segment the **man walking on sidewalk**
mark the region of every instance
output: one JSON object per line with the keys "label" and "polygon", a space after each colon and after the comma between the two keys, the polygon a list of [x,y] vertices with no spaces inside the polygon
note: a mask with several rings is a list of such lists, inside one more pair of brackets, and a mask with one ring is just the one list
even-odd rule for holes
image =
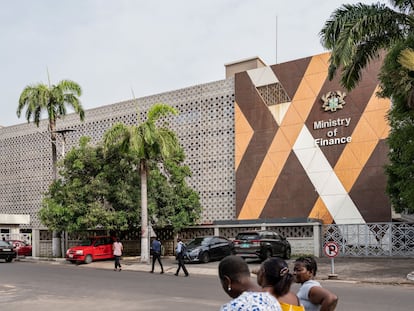
{"label": "man walking on sidewalk", "polygon": [[178,262],[178,267],[176,272],[175,274],[177,277],[180,270],[181,267],[187,278],[189,275],[189,274],[185,266],[184,260],[185,252],[185,244],[181,241],[181,237],[177,239],[176,255]]}
{"label": "man walking on sidewalk", "polygon": [[161,243],[159,240],[159,238],[154,238],[152,242],[151,248],[152,250],[152,270],[149,272],[153,274],[154,270],[155,261],[158,260],[158,262],[161,268],[161,270],[160,274],[163,274],[164,272],[163,266],[161,260]]}

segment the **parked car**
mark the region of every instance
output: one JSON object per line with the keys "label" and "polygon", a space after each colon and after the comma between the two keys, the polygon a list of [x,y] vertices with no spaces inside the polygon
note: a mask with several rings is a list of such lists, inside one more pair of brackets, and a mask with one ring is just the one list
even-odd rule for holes
{"label": "parked car", "polygon": [[12,245],[5,241],[1,240],[0,241],[0,259],[4,259],[6,262],[10,262],[14,259],[12,258],[16,258],[16,251],[14,250]]}
{"label": "parked car", "polygon": [[10,245],[14,246],[13,247],[16,251],[18,256],[31,256],[32,254],[32,246],[23,241],[19,240],[9,240],[7,241]]}
{"label": "parked car", "polygon": [[114,258],[112,249],[112,245],[114,241],[114,238],[110,236],[97,236],[91,237],[81,241],[79,245],[69,248],[66,253],[66,260],[72,263],[84,263],[88,264],[93,261],[107,259],[112,259]]}
{"label": "parked car", "polygon": [[225,257],[233,253],[233,243],[229,240],[223,237],[219,236],[204,236],[202,237],[197,237],[190,241],[186,246],[187,250],[184,259],[189,262],[197,262],[206,263],[213,260],[220,260]]}
{"label": "parked car", "polygon": [[262,230],[264,231],[254,231],[242,232],[238,234],[233,242],[235,254],[244,258],[257,258],[263,261],[268,258],[274,256],[281,257],[285,259],[289,259],[291,255],[291,246],[288,240],[277,232]]}

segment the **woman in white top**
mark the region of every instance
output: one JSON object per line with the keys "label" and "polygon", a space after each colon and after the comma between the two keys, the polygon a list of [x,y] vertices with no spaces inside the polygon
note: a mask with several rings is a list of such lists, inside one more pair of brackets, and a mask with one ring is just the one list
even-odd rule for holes
{"label": "woman in white top", "polygon": [[328,311],[335,310],[338,301],[338,297],[329,291],[321,287],[320,283],[312,279],[316,276],[317,267],[316,260],[312,257],[300,257],[295,262],[293,273],[296,282],[302,284],[297,294],[301,304],[304,306],[306,311]]}
{"label": "woman in white top", "polygon": [[[112,247],[114,256],[115,258],[115,266],[114,271],[120,271],[122,270],[121,268],[120,259],[122,255],[123,247],[122,243],[121,243],[119,238],[117,238]],[[118,269],[119,267],[119,270]]]}

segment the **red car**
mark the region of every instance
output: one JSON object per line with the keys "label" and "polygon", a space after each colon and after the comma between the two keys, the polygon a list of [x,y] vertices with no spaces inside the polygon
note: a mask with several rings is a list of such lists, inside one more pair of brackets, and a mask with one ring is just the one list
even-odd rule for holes
{"label": "red car", "polygon": [[14,246],[13,247],[16,251],[18,256],[31,256],[32,254],[32,246],[23,241],[19,240],[9,240],[7,241],[10,245]]}
{"label": "red car", "polygon": [[98,236],[94,237],[90,237],[86,239],[81,241],[79,245],[69,248],[66,253],[66,260],[72,263],[84,263],[88,264],[93,261],[105,259],[113,259],[114,257],[112,249],[113,242],[115,241],[114,237],[106,236]]}

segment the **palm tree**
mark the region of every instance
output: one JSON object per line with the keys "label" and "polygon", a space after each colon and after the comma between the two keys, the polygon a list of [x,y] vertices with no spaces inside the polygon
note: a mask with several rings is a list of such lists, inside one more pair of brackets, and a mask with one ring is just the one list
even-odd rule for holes
{"label": "palm tree", "polygon": [[[62,80],[56,85],[47,85],[42,83],[26,86],[20,96],[17,111],[17,116],[20,117],[23,109],[26,108],[25,116],[29,124],[31,119],[38,128],[43,113],[47,113],[52,146],[52,161],[53,179],[57,180],[57,171],[56,164],[57,160],[56,141],[56,121],[67,114],[66,106],[71,106],[80,117],[80,121],[84,121],[84,112],[79,99],[82,93],[81,88],[78,84],[70,80]],[[53,256],[57,257],[61,257],[60,238],[60,233],[54,232]]]}
{"label": "palm tree", "polygon": [[165,104],[156,104],[148,110],[147,121],[135,126],[128,126],[121,123],[117,123],[104,134],[104,147],[107,151],[111,146],[115,145],[119,146],[122,151],[132,155],[140,162],[136,169],[140,175],[141,185],[141,262],[149,262],[148,210],[147,197],[147,183],[148,169],[150,162],[161,163],[180,150],[179,142],[174,132],[167,128],[168,124],[166,121],[162,126],[157,126],[157,122],[161,117],[165,117],[171,114],[177,115],[178,111],[174,108]]}
{"label": "palm tree", "polygon": [[414,2],[403,0],[391,0],[390,3],[395,9],[380,3],[369,5],[359,3],[354,5],[348,4],[342,6],[333,12],[331,16],[326,22],[320,33],[322,45],[331,51],[329,74],[329,78],[332,79],[338,68],[341,68],[341,83],[346,89],[351,90],[357,85],[361,77],[361,72],[369,63],[373,59],[379,57],[381,52],[390,53],[397,43],[403,42],[411,35],[413,35],[414,25]]}

